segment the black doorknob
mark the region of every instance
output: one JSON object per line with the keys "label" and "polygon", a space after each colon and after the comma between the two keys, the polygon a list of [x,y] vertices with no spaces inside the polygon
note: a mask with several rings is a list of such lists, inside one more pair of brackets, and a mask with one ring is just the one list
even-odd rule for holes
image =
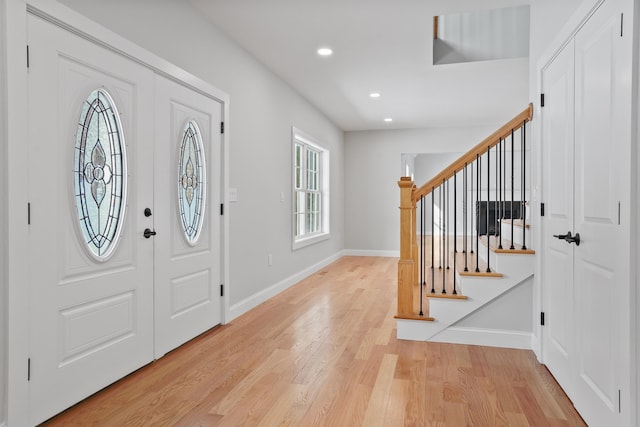
{"label": "black doorknob", "polygon": [[144,237],[148,239],[149,238],[156,235],[156,232],[151,230],[152,229],[146,228],[143,233]]}
{"label": "black doorknob", "polygon": [[148,217],[152,215],[151,209],[149,208],[145,208],[144,213],[145,217]]}
{"label": "black doorknob", "polygon": [[575,243],[577,247],[578,246],[580,245],[580,237],[579,233],[576,233],[575,236],[572,237],[570,236],[565,239],[568,243]]}
{"label": "black doorknob", "polygon": [[555,237],[561,240],[567,240],[567,239],[572,237],[572,235],[570,231],[568,231],[567,234],[561,235],[553,235],[553,237]]}

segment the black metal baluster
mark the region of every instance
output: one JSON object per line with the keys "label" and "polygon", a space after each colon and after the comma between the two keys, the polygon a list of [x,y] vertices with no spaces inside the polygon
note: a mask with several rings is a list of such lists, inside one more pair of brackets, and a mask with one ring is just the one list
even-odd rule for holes
{"label": "black metal baluster", "polygon": [[476,252],[477,250],[476,259],[476,267],[475,271],[480,273],[479,264],[479,229],[480,209],[481,197],[480,193],[481,179],[481,158],[477,153],[476,158],[477,165],[476,182]]}
{"label": "black metal baluster", "polygon": [[470,252],[472,254],[474,253],[473,242],[474,218],[474,205],[473,197],[474,191],[473,185],[474,181],[474,163],[472,162],[470,166],[471,170],[470,171],[470,178],[471,186],[470,190],[471,200],[471,210],[470,217],[471,221],[470,225],[471,229],[469,234]]}
{"label": "black metal baluster", "polygon": [[465,162],[463,177],[464,184],[463,185],[463,213],[464,219],[463,228],[464,230],[463,235],[463,249],[464,253],[465,263],[464,271],[467,272],[468,270],[468,239],[467,235],[468,227],[468,174],[467,163]]}
{"label": "black metal baluster", "polygon": [[446,258],[445,248],[446,250],[446,219],[445,215],[446,211],[446,195],[444,192],[446,189],[446,181],[443,179],[441,186],[442,198],[442,204],[441,209],[442,217],[441,228],[442,232],[441,249],[441,266],[444,266],[445,268],[442,268],[442,294],[446,294]]}
{"label": "black metal baluster", "polygon": [[522,162],[522,178],[521,201],[522,205],[521,206],[523,234],[522,249],[525,250],[527,249],[526,244],[526,202],[525,197],[526,175],[526,120],[521,127],[521,140]]}
{"label": "black metal baluster", "polygon": [[453,268],[453,295],[457,295],[456,284],[456,269],[457,247],[457,171],[454,171],[454,193],[453,197],[454,201],[454,208],[453,206],[454,213],[454,217],[453,221],[454,227],[454,245]]}
{"label": "black metal baluster", "polygon": [[449,180],[447,179],[445,189],[446,198],[445,209],[445,239],[446,237],[445,261],[446,269],[449,270],[450,268],[450,264],[449,260],[450,256],[450,238],[448,237],[450,216],[451,216],[450,211],[450,206],[449,202],[450,196]]}
{"label": "black metal baluster", "polygon": [[444,196],[443,189],[442,185],[439,185],[439,269],[442,269],[442,249],[443,231],[443,202]]}
{"label": "black metal baluster", "polygon": [[467,170],[467,163],[465,162],[463,173],[463,215],[464,219],[463,224],[463,252],[466,254],[468,251],[467,241],[468,223],[468,208],[467,210],[468,196],[467,192],[468,190],[468,184],[467,179],[468,175]]}
{"label": "black metal baluster", "polygon": [[423,310],[423,287],[426,285],[424,271],[425,255],[424,251],[425,247],[424,244],[426,220],[425,216],[424,201],[425,203],[424,196],[421,196],[420,201],[420,221],[421,225],[420,230],[421,230],[420,249],[420,289],[420,308],[419,315],[422,316],[424,315]]}
{"label": "black metal baluster", "polygon": [[512,128],[511,133],[511,204],[510,208],[511,224],[511,244],[510,249],[515,250],[514,244],[513,239],[514,241],[514,216],[513,214],[514,196],[515,195],[514,190],[515,175],[514,166],[514,131]]}
{"label": "black metal baluster", "polygon": [[435,287],[434,289],[435,281],[435,271],[434,267],[435,263],[434,262],[435,250],[434,246],[435,238],[435,189],[432,185],[431,197],[432,201],[431,217],[432,221],[431,228],[432,232],[431,239],[431,284],[432,282],[431,294],[435,293]]}
{"label": "black metal baluster", "polygon": [[495,160],[496,164],[495,183],[495,201],[494,232],[494,239],[497,244],[498,238],[499,233],[500,235],[500,224],[498,219],[499,217],[499,209],[500,209],[499,205],[498,184],[499,159],[499,146],[497,143],[496,148]]}
{"label": "black metal baluster", "polygon": [[498,205],[499,211],[499,215],[497,215],[498,221],[498,225],[499,241],[498,248],[502,250],[502,221],[504,216],[503,193],[502,195],[503,179],[502,181],[504,164],[503,165],[502,151],[503,141],[501,137],[498,146],[498,164],[499,162],[498,171],[499,180],[498,185],[498,196],[499,200]]}
{"label": "black metal baluster", "polygon": [[489,228],[490,222],[490,218],[489,214],[490,210],[490,200],[491,202],[490,193],[490,176],[491,178],[490,163],[491,148],[489,145],[487,152],[487,198],[486,221],[486,226],[487,248],[487,267],[486,272],[489,273],[491,272],[490,267],[490,232]]}

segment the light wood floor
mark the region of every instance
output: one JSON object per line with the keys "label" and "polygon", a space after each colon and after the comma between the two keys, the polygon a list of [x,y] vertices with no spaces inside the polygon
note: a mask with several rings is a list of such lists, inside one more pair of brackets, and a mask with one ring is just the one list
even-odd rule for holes
{"label": "light wood floor", "polygon": [[49,421],[51,426],[316,426],[513,426],[565,426],[584,425],[568,399],[545,368],[538,364],[530,351],[397,340],[395,326],[396,259],[345,257],[227,325],[212,330]]}

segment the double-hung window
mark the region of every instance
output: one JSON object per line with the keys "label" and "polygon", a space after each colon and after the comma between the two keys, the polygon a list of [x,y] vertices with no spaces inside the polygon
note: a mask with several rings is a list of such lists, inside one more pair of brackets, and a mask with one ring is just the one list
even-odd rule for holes
{"label": "double-hung window", "polygon": [[294,127],[292,131],[293,147],[293,248],[296,249],[329,238],[329,213],[328,209],[329,201],[328,195],[329,171],[328,167],[329,157],[329,151],[312,138]]}

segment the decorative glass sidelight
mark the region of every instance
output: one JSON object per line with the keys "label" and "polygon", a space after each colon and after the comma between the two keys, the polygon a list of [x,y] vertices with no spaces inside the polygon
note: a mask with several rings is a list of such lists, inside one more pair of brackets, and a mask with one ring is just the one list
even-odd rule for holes
{"label": "decorative glass sidelight", "polygon": [[81,233],[90,254],[98,261],[106,261],[116,248],[122,227],[126,202],[126,180],[127,170],[124,137],[118,111],[112,98],[105,89],[97,89],[90,94],[83,105],[76,135],[74,166],[74,178],[75,200]]}
{"label": "decorative glass sidelight", "polygon": [[205,205],[206,173],[203,142],[199,128],[194,120],[189,120],[185,126],[180,147],[178,169],[178,207],[185,238],[189,244],[193,245],[197,242],[203,223]]}

